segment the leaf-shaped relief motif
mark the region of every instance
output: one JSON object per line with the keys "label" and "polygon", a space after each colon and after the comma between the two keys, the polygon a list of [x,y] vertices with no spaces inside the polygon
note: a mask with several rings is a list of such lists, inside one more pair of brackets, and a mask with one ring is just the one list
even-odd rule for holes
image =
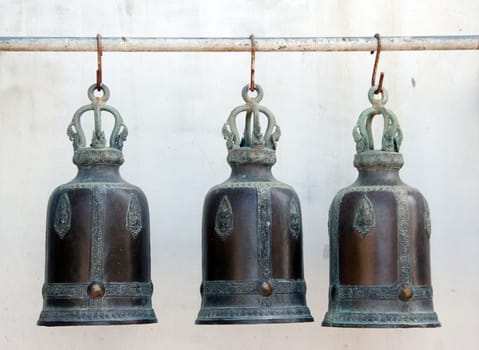
{"label": "leaf-shaped relief motif", "polygon": [[139,201],[136,195],[132,193],[129,203],[126,216],[126,226],[127,230],[131,233],[135,239],[142,230],[142,222],[141,209]]}
{"label": "leaf-shaped relief motif", "polygon": [[431,227],[430,210],[427,202],[424,198],[424,229],[429,239],[431,235]]}
{"label": "leaf-shaped relief motif", "polygon": [[231,130],[230,132],[230,127],[226,122],[223,126],[222,131],[223,136],[226,141],[227,149],[232,149],[235,144],[235,137],[233,132]]}
{"label": "leaf-shaped relief motif", "polygon": [[215,228],[214,226],[215,231],[222,241],[226,240],[227,237],[232,233],[233,229],[233,213],[230,201],[225,194],[220,202],[216,215],[215,220]]}
{"label": "leaf-shaped relief motif", "polygon": [[357,205],[354,216],[353,223],[353,229],[357,232],[364,238],[375,228],[375,213],[372,204],[366,194],[363,194],[360,199]]}
{"label": "leaf-shaped relief motif", "polygon": [[53,225],[56,232],[62,240],[71,227],[71,206],[68,195],[67,193],[63,193],[60,197],[55,211],[54,217],[54,221]]}
{"label": "leaf-shaped relief motif", "polygon": [[298,239],[299,236],[301,231],[301,220],[300,207],[298,202],[296,198],[292,198],[290,202],[290,208],[289,229],[295,239]]}

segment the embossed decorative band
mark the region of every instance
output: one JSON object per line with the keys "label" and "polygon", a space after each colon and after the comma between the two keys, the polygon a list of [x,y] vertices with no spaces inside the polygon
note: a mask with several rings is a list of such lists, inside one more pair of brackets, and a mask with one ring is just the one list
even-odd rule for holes
{"label": "embossed decorative band", "polygon": [[[220,184],[215,186],[211,188],[209,192],[221,191],[225,189],[246,188],[257,188],[263,184],[260,182],[250,181],[252,182],[233,182]],[[274,188],[287,189],[293,191],[292,187],[284,183],[277,181],[275,182],[269,182],[267,183],[269,188],[273,189]]]}
{"label": "embossed decorative band", "polygon": [[95,149],[91,148],[82,148],[76,150],[73,157],[73,163],[77,165],[83,166],[106,165],[122,165],[124,161],[122,151],[116,149],[110,148]]}
{"label": "embossed decorative band", "polygon": [[93,188],[92,205],[92,218],[90,227],[91,237],[91,248],[90,246],[91,254],[90,279],[93,281],[99,281],[103,280],[104,270],[104,260],[103,262],[104,252],[105,209],[106,195],[106,188],[102,186],[97,186]]}
{"label": "embossed decorative band", "polygon": [[287,319],[297,318],[297,316],[302,317],[308,321],[312,321],[312,317],[308,308],[304,306],[283,306],[281,307],[264,307],[260,308],[256,307],[237,307],[233,308],[229,307],[210,307],[201,309],[198,316],[198,322],[203,320],[210,321],[216,319],[221,319],[224,321],[228,319],[237,320],[246,319],[250,317],[267,316],[274,316],[279,322],[282,318]]}
{"label": "embossed decorative band", "polygon": [[393,326],[398,327],[408,327],[408,323],[410,327],[416,327],[422,323],[424,324],[424,327],[436,327],[439,325],[436,312],[420,313],[361,313],[355,312],[335,313],[334,316],[329,312],[328,312],[322,324],[328,326],[332,325],[342,327],[369,327],[389,327]]}
{"label": "embossed decorative band", "polygon": [[227,159],[228,163],[233,165],[238,164],[256,163],[273,166],[276,162],[276,156],[275,151],[265,148],[255,149],[257,148],[240,148],[238,149],[233,149],[229,150]]}
{"label": "embossed decorative band", "polygon": [[371,151],[369,152],[359,153],[355,154],[354,159],[354,166],[359,169],[379,167],[386,167],[395,169],[399,169],[403,167],[404,162],[402,154],[393,152],[375,151]]}
{"label": "embossed decorative band", "polygon": [[83,182],[77,183],[65,184],[57,187],[55,191],[61,191],[81,189],[91,189],[95,188],[99,186],[103,187],[107,189],[116,189],[133,190],[142,191],[139,187],[129,184],[125,183],[114,183],[102,182],[100,185],[99,182]]}
{"label": "embossed decorative band", "polygon": [[410,247],[409,228],[410,222],[409,216],[408,193],[408,189],[401,187],[394,194],[397,202],[398,228],[398,233],[399,273],[399,278],[401,282],[407,284],[411,283],[412,278],[411,274],[410,257]]}
{"label": "embossed decorative band", "polygon": [[[399,286],[338,286],[337,288],[338,298],[344,300],[363,300],[367,299],[378,300],[397,300],[398,296],[398,290]],[[412,300],[419,300],[424,299],[428,300],[432,298],[433,292],[431,286],[408,286],[411,288],[413,295]]]}
{"label": "embossed decorative band", "polygon": [[257,235],[257,243],[258,247],[257,251],[258,269],[258,276],[262,279],[269,280],[272,276],[271,245],[271,237],[272,227],[271,229],[272,214],[271,187],[266,185],[258,184],[257,188],[257,227],[256,231]]}
{"label": "embossed decorative band", "polygon": [[[204,281],[202,284],[203,295],[230,295],[253,294],[258,294],[258,281],[255,280],[251,281],[231,281],[217,280],[215,281]],[[277,294],[304,293],[306,292],[306,285],[304,280],[273,279],[269,281],[271,284],[273,293]]]}
{"label": "embossed decorative band", "polygon": [[[151,297],[153,290],[153,286],[151,282],[105,282],[105,293],[104,297]],[[88,297],[87,290],[90,282],[84,283],[48,283],[43,286],[42,293],[44,297],[54,298],[57,297]]]}
{"label": "embossed decorative band", "polygon": [[40,317],[39,324],[49,325],[47,323],[52,323],[56,325],[82,322],[83,323],[86,321],[94,323],[101,323],[105,322],[110,323],[132,323],[132,321],[147,322],[156,322],[155,314],[151,308],[140,309],[142,308],[133,310],[132,309],[98,310],[87,310],[67,309],[59,311],[47,310],[42,311]]}

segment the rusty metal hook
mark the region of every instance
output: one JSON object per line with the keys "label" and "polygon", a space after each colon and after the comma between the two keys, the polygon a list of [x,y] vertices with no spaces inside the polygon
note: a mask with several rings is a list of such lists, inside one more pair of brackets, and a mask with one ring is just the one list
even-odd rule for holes
{"label": "rusty metal hook", "polygon": [[[374,63],[373,71],[371,81],[371,86],[375,86],[376,85],[376,81],[377,69],[379,61],[381,50],[381,44],[380,35],[381,34],[377,33],[373,36],[377,39],[377,44],[376,55]],[[381,72],[380,75],[378,87],[375,92],[375,94],[377,94],[382,93],[382,89],[384,77],[384,72]],[[371,50],[371,54],[375,53]]]}
{"label": "rusty metal hook", "polygon": [[250,85],[249,90],[253,92],[255,89],[255,55],[256,49],[255,45],[254,34],[251,34],[249,38],[250,38],[251,44],[251,62],[250,81]]}
{"label": "rusty metal hook", "polygon": [[102,55],[103,51],[101,39],[101,34],[97,34],[96,38],[97,44],[97,61],[96,82],[96,88],[97,92],[102,90]]}

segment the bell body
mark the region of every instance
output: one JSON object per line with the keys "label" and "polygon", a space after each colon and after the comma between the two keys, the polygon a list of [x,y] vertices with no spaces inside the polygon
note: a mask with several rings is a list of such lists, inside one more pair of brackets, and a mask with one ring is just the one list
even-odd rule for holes
{"label": "bell body", "polygon": [[236,149],[229,152],[229,160],[232,167],[232,175],[227,181],[212,188],[207,195],[204,203],[203,222],[203,282],[201,288],[202,304],[196,323],[203,324],[236,323],[302,322],[313,320],[305,300],[306,287],[303,274],[301,212],[298,197],[291,187],[276,180],[271,173],[271,167],[275,160],[274,151],[266,149],[258,152],[254,150]]}
{"label": "bell body", "polygon": [[[83,144],[75,148],[73,161],[78,167],[78,174],[72,181],[57,188],[51,195],[48,206],[46,232],[46,258],[45,281],[42,292],[44,301],[38,325],[49,326],[103,324],[124,324],[157,322],[151,305],[151,297],[153,288],[150,277],[150,245],[149,216],[147,200],[141,189],[124,181],[119,174],[119,168],[123,161],[122,151],[114,147],[87,148]],[[83,133],[78,123],[76,131]]]}
{"label": "bell body", "polygon": [[[434,327],[441,326],[433,309],[430,267],[430,245],[431,225],[427,202],[420,192],[402,182],[398,173],[404,162],[399,150],[402,136],[395,116],[381,105],[363,112],[354,131],[358,152],[355,156],[354,164],[360,174],[354,184],[338,192],[329,211],[330,270],[329,309],[321,325],[341,327]],[[371,118],[380,112],[385,118],[385,127],[382,150],[374,150],[371,132]],[[372,87],[370,94],[377,88]],[[370,97],[372,103],[377,103]]]}
{"label": "bell body", "polygon": [[366,327],[432,327],[439,326],[437,315],[433,310],[430,268],[429,239],[431,232],[428,206],[422,194],[417,190],[405,184],[400,180],[398,172],[403,163],[401,153],[369,152],[356,155],[355,164],[359,170],[359,177],[353,185],[342,190],[337,194],[331,206],[329,223],[331,255],[330,266],[330,295],[329,310],[323,322],[323,326]]}
{"label": "bell body", "polygon": [[[314,321],[306,304],[306,286],[303,273],[301,211],[297,194],[291,187],[276,180],[270,171],[276,160],[276,145],[280,135],[280,130],[272,113],[266,108],[258,104],[263,95],[263,90],[256,84],[257,97],[248,97],[249,84],[241,91],[246,105],[235,108],[223,128],[223,134],[227,142],[229,164],[232,170],[230,178],[223,183],[212,188],[206,196],[203,211],[202,243],[203,247],[203,281],[201,287],[202,305],[195,323],[199,324],[255,323],[301,322]],[[239,135],[235,119],[240,112],[247,112],[243,137]],[[269,120],[264,135],[260,128],[259,112]]]}
{"label": "bell body", "polygon": [[[95,165],[79,164],[78,175],[74,180],[57,188],[50,197],[47,217],[46,280],[43,290],[44,305],[38,325],[58,325],[118,323],[144,323],[156,321],[151,305],[152,284],[150,278],[149,218],[147,201],[142,191],[137,187],[126,183],[119,175],[119,165]],[[119,153],[113,151],[91,150],[101,157],[103,152]]]}

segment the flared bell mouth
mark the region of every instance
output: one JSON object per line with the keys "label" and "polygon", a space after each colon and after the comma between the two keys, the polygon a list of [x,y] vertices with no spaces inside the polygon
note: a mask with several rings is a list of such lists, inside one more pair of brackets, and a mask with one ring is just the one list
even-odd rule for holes
{"label": "flared bell mouth", "polygon": [[237,165],[250,164],[254,164],[270,166],[274,165],[276,162],[276,154],[275,150],[269,148],[263,147],[243,147],[239,148],[234,148],[229,150],[227,158],[228,163],[233,166]]}
{"label": "flared bell mouth", "polygon": [[110,148],[78,148],[74,153],[73,159],[73,163],[79,166],[120,166],[124,161],[122,151],[114,148]]}
{"label": "flared bell mouth", "polygon": [[357,328],[436,328],[441,326],[436,313],[432,312],[400,313],[372,313],[350,312],[327,312],[321,326],[326,327]]}
{"label": "flared bell mouth", "polygon": [[404,162],[402,154],[397,152],[387,152],[379,150],[377,151],[373,151],[363,152],[355,154],[354,161],[354,165],[358,170],[361,169],[386,168],[389,169],[401,169],[404,164]]}
{"label": "flared bell mouth", "polygon": [[208,281],[203,281],[201,288],[202,300],[202,305],[195,323],[200,324],[248,324],[271,323],[314,322],[314,320],[306,303],[306,282],[302,279],[295,280],[283,279],[269,279],[271,280],[226,281],[222,280]]}
{"label": "flared bell mouth", "polygon": [[262,308],[233,308],[234,314],[231,312],[231,308],[209,308],[201,310],[195,322],[198,325],[211,325],[256,324],[279,323],[292,323],[315,322],[307,306],[302,306],[300,307],[284,307]]}
{"label": "flared bell mouth", "polygon": [[151,305],[151,297],[154,285],[150,282],[109,282],[94,281],[83,283],[45,283],[42,290],[44,305],[37,324],[41,326],[99,325],[130,324],[157,323],[157,319]]}
{"label": "flared bell mouth", "polygon": [[158,323],[153,309],[149,308],[139,309],[134,310],[130,309],[105,309],[101,310],[83,309],[61,310],[43,310],[36,325],[51,327],[56,326],[97,325],[116,325],[139,324]]}

